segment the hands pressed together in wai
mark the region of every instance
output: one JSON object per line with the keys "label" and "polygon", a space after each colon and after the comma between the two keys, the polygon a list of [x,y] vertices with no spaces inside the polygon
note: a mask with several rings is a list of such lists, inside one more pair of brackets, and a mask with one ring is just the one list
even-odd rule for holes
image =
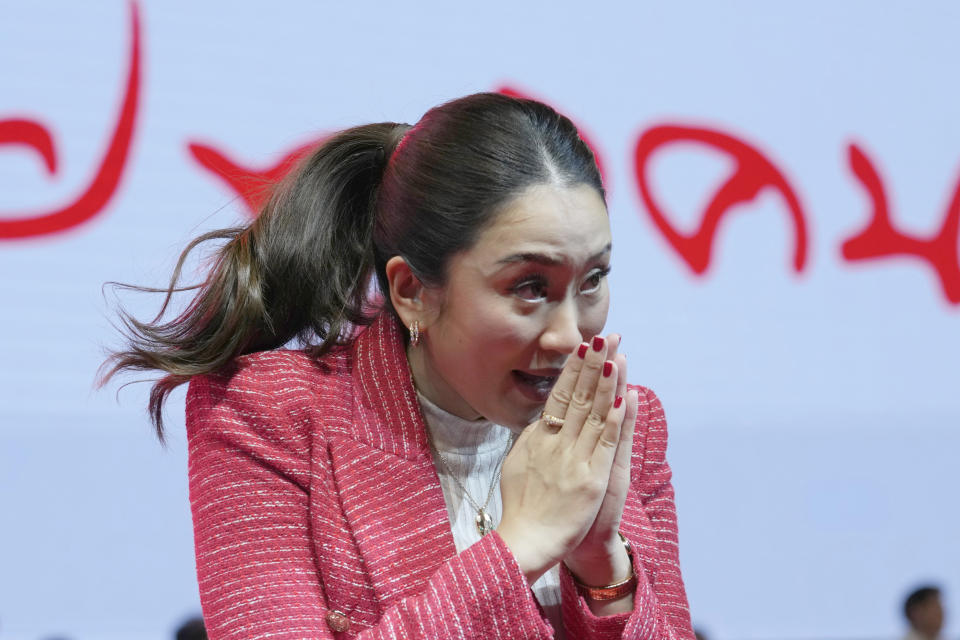
{"label": "hands pressed together in wai", "polygon": [[[525,428],[503,465],[501,481],[503,516],[497,531],[509,548],[531,584],[553,566],[562,561],[580,584],[598,587],[618,583],[632,576],[632,564],[618,533],[630,479],[630,466],[634,427],[638,409],[638,393],[627,389],[625,355],[617,353],[621,336],[613,334],[581,344],[568,359],[544,407],[544,417]],[[632,595],[614,601],[587,601],[597,616],[632,610]]]}

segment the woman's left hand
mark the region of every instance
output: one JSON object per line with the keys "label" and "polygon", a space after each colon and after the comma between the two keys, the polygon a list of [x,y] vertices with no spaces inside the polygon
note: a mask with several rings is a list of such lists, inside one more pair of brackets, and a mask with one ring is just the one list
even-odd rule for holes
{"label": "woman's left hand", "polygon": [[[564,563],[580,582],[593,586],[601,586],[618,582],[629,577],[632,571],[629,558],[619,537],[619,529],[629,485],[634,428],[638,410],[638,393],[634,390],[627,391],[627,369],[625,355],[616,352],[614,357],[607,357],[614,360],[618,374],[617,395],[624,398],[627,405],[620,431],[620,436],[605,495],[598,513],[586,536],[576,548],[565,557]],[[616,350],[619,346],[619,339],[610,346]]]}

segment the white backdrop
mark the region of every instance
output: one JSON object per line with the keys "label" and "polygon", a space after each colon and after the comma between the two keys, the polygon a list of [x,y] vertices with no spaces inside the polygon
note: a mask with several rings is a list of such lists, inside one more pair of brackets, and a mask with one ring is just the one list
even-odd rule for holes
{"label": "white backdrop", "polygon": [[[165,451],[152,440],[144,410],[145,386],[95,392],[91,384],[104,347],[117,344],[100,287],[108,279],[162,286],[183,244],[196,234],[247,218],[244,202],[222,174],[268,171],[294,149],[339,128],[370,121],[414,121],[432,105],[471,92],[509,88],[550,102],[579,123],[600,156],[609,188],[614,237],[613,308],[607,329],[623,332],[634,380],[658,391],[668,412],[680,522],[681,557],[694,620],[714,638],[893,638],[904,630],[898,607],[908,588],[929,580],[945,586],[947,610],[960,615],[960,510],[958,506],[960,431],[960,268],[957,264],[960,172],[959,7],[953,2],[609,3],[488,2],[478,5],[373,3],[111,2],[5,2],[0,21],[0,560],[0,638],[167,638],[179,619],[198,609],[186,485],[181,392],[167,406],[171,443]],[[157,308],[154,300],[131,299],[144,314]],[[639,141],[652,154],[638,167]],[[948,637],[960,636],[960,625],[949,620]]]}

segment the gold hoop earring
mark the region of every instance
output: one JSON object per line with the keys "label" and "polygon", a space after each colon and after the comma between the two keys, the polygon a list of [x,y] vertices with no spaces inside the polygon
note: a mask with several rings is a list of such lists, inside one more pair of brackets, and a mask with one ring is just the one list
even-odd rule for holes
{"label": "gold hoop earring", "polygon": [[411,346],[416,347],[419,345],[421,338],[421,334],[418,320],[416,320],[409,326],[410,336],[410,342]]}

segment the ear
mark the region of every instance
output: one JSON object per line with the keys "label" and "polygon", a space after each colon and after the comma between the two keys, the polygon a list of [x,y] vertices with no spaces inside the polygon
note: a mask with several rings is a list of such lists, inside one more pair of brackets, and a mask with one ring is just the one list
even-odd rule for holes
{"label": "ear", "polygon": [[422,328],[429,322],[431,311],[425,301],[426,288],[412,271],[404,258],[399,256],[394,256],[388,260],[385,266],[385,270],[389,286],[389,294],[392,304],[404,326],[409,327],[415,321],[419,321]]}

